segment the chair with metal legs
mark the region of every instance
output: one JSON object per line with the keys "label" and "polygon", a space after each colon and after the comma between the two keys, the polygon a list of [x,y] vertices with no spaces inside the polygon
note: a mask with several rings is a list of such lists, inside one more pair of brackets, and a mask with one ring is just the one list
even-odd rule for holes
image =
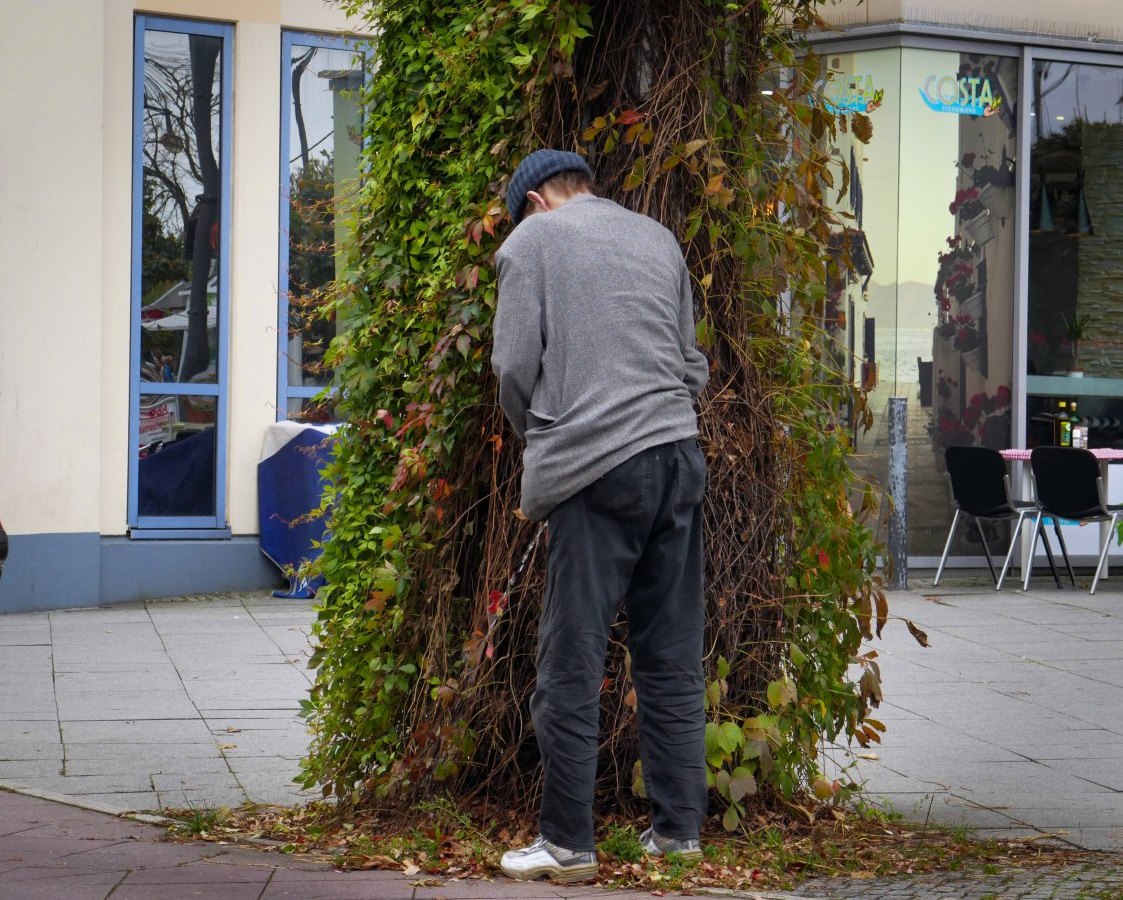
{"label": "chair with metal legs", "polygon": [[[984,447],[952,446],[945,451],[946,466],[955,505],[955,512],[933,584],[938,585],[957,530],[961,515],[969,516],[974,522],[996,589],[1000,589],[1023,524],[1038,512],[1038,504],[1034,501],[1012,499],[1006,465],[998,451]],[[1016,521],[1001,576],[996,572],[980,521]],[[1044,542],[1052,573],[1059,588],[1060,581],[1047,537]],[[1038,521],[1034,527],[1044,529]]]}
{"label": "chair with metal legs", "polygon": [[[1099,462],[1089,450],[1081,448],[1042,446],[1031,451],[1031,464],[1040,508],[1035,517],[1035,525],[1039,526],[1044,516],[1051,516],[1059,534],[1059,518],[1083,523],[1094,522],[1111,522],[1101,547],[1089,594],[1094,594],[1102,573],[1111,541],[1115,538],[1117,525],[1123,514],[1123,504],[1108,504],[1106,486],[1100,472]],[[1036,532],[1031,543],[1031,560],[1036,542]],[[1027,576],[1022,589],[1029,588]]]}

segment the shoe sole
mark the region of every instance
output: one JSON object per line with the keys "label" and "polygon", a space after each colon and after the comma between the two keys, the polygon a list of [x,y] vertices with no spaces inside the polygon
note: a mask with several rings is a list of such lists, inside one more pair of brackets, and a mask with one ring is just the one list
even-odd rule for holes
{"label": "shoe sole", "polygon": [[587,880],[596,877],[599,872],[599,866],[592,865],[560,870],[553,867],[542,867],[535,869],[516,872],[501,868],[504,875],[515,880],[524,881],[534,881],[545,878],[551,881],[562,883],[569,883]]}
{"label": "shoe sole", "polygon": [[701,860],[705,854],[701,849],[692,851],[670,851],[655,853],[645,851],[650,858],[657,859],[662,859],[670,854],[674,854],[680,859],[684,861],[694,861]]}

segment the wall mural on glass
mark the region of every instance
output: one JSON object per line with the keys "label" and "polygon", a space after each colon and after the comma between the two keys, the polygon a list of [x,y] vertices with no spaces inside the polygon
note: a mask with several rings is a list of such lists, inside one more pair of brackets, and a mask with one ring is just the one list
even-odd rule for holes
{"label": "wall mural on glass", "polygon": [[[998,449],[1010,446],[1011,360],[1009,323],[1012,317],[1015,185],[1016,107],[1012,93],[1017,83],[1017,61],[1008,58],[963,54],[956,74],[930,75],[919,88],[922,101],[934,114],[957,116],[959,136],[955,188],[947,203],[954,229],[937,255],[935,289],[936,319],[932,341],[932,374],[937,388],[933,393],[929,433],[937,450],[952,445],[982,445]],[[1003,323],[997,334],[992,334],[991,322]]]}

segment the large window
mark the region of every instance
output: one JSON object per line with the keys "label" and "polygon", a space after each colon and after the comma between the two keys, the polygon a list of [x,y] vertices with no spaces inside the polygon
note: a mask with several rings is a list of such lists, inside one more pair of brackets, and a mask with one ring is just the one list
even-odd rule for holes
{"label": "large window", "polygon": [[1123,68],[1038,59],[1032,69],[1029,241],[1026,446],[1057,443],[1061,403],[1069,416],[1074,401],[1091,447],[1112,446],[1123,439],[1123,153]]}
{"label": "large window", "polygon": [[323,359],[337,328],[336,314],[326,309],[331,285],[342,273],[343,260],[339,251],[344,242],[355,184],[361,139],[358,91],[362,84],[362,59],[351,42],[342,39],[285,32],[282,44],[282,84],[280,192],[281,233],[279,279],[278,417],[313,421],[333,418],[330,399],[313,400],[331,384],[331,374]]}
{"label": "large window", "polygon": [[132,269],[132,354],[128,522],[132,536],[210,536],[226,527],[225,492],[227,344],[230,202],[232,26],[142,16],[135,23]]}
{"label": "large window", "polygon": [[[848,280],[828,285],[828,323],[849,352],[852,379],[867,386],[876,424],[872,433],[858,436],[858,471],[887,484],[887,408],[891,396],[908,398],[908,512],[910,556],[939,555],[953,510],[944,475],[943,450],[951,444],[1011,446],[1013,328],[1015,291],[1017,57],[937,49],[890,48],[854,53],[825,52],[827,98],[841,119],[834,150],[852,173],[848,194],[837,197],[836,206],[848,216],[846,242],[854,269]],[[975,533],[963,529],[958,555],[973,556],[982,552]]]}

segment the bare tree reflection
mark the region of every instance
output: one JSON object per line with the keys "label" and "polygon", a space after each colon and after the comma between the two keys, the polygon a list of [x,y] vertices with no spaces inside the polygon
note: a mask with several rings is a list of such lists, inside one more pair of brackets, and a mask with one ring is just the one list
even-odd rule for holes
{"label": "bare tree reflection", "polygon": [[220,93],[216,88],[220,70],[218,64],[222,43],[219,37],[165,34],[162,41],[155,40],[146,48],[144,72],[144,134],[142,146],[146,199],[165,232],[182,236],[185,258],[190,264],[186,341],[177,380],[184,382],[207,370],[210,360],[208,324],[208,286],[219,245],[218,225],[221,176],[215,142],[220,114]]}

